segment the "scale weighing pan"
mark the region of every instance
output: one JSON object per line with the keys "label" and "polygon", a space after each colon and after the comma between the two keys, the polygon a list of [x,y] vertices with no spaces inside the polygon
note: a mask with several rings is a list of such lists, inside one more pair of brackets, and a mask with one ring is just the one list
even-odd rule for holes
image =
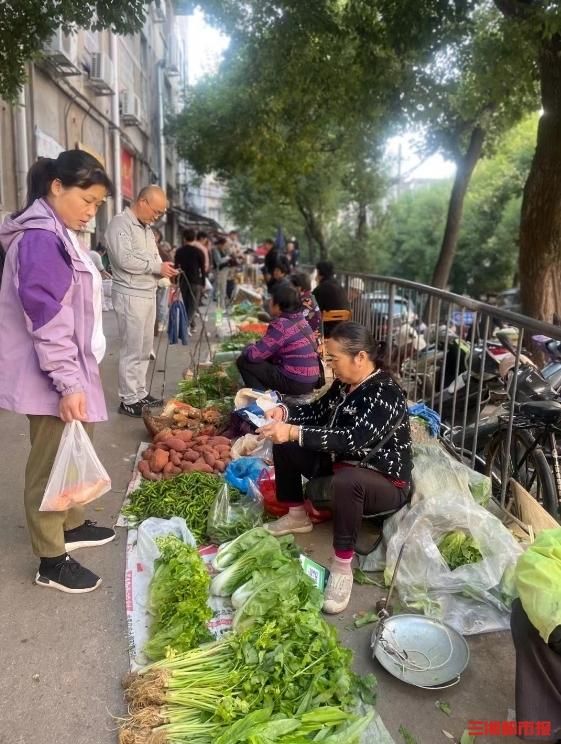
{"label": "scale weighing pan", "polygon": [[[406,683],[425,688],[433,688],[448,687],[458,683],[469,661],[469,648],[464,638],[456,630],[433,619],[421,615],[403,614],[390,617],[380,622],[372,636],[372,646],[375,658],[391,674]],[[405,660],[400,659],[395,649],[408,654]],[[410,669],[417,664],[422,670]],[[430,661],[433,669],[426,669]]]}

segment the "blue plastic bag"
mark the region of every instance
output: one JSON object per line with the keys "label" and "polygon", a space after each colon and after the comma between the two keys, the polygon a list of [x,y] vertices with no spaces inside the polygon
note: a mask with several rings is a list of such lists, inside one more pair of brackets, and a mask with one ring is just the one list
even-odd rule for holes
{"label": "blue plastic bag", "polygon": [[261,458],[243,457],[233,461],[227,466],[225,473],[225,478],[227,483],[241,491],[243,493],[247,493],[250,489],[250,482],[257,483],[262,472],[267,466]]}

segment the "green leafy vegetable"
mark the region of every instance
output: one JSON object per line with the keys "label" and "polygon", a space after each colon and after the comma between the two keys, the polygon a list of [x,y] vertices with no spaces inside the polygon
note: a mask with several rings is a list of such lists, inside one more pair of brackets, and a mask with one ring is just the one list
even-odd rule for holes
{"label": "green leafy vegetable", "polygon": [[482,560],[482,555],[476,542],[472,536],[467,534],[461,530],[456,530],[445,534],[441,539],[438,545],[439,550],[450,569],[454,570],[459,567],[465,565],[475,563]]}
{"label": "green leafy vegetable", "polygon": [[177,399],[194,406],[200,408],[212,402],[214,408],[217,401],[226,403],[225,412],[233,409],[233,398],[239,387],[238,383],[239,373],[235,364],[224,365],[214,364],[209,369],[200,369],[195,378],[179,380]]}
{"label": "green leafy vegetable", "polygon": [[354,581],[358,584],[365,585],[371,585],[376,586],[380,588],[385,588],[383,581],[379,581],[371,577],[360,568],[354,568],[353,571],[353,577]]}
{"label": "green leafy vegetable", "polygon": [[475,736],[469,735],[468,730],[464,730],[464,732],[463,732],[460,740],[460,744],[475,744]]}
{"label": "green leafy vegetable", "polygon": [[211,639],[207,624],[213,614],[208,605],[208,593],[210,578],[202,560],[196,549],[187,545],[174,536],[155,539],[162,555],[156,562],[156,570],[150,585],[149,600],[149,610],[154,619],[150,631],[150,639],[143,650],[150,659],[159,659],[164,657],[168,647],[179,652],[185,651]]}
{"label": "green leafy vegetable", "polygon": [[213,565],[216,570],[221,571],[230,565],[240,556],[250,549],[257,543],[261,541],[270,539],[271,533],[260,526],[250,530],[231,541],[220,546],[213,561]]}
{"label": "green leafy vegetable", "polygon": [[399,733],[402,737],[404,741],[404,744],[417,744],[417,740],[413,736],[402,724],[399,728]]}
{"label": "green leafy vegetable", "polygon": [[448,716],[452,715],[451,714],[451,707],[449,703],[443,701],[437,700],[435,703],[435,707],[441,711],[443,713]]}
{"label": "green leafy vegetable", "polygon": [[235,351],[240,350],[249,344],[253,343],[261,338],[263,334],[252,332],[242,332],[237,334],[232,335],[230,339],[221,343],[220,346],[220,351]]}
{"label": "green leafy vegetable", "polygon": [[375,611],[369,611],[367,612],[363,612],[358,614],[354,621],[354,627],[359,628],[371,623],[377,623],[380,619],[378,615]]}

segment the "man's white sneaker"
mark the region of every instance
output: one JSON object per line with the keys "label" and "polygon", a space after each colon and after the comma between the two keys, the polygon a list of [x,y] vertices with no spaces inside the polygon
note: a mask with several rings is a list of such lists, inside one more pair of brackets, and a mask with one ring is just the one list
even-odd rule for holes
{"label": "man's white sneaker", "polygon": [[337,614],[346,609],[350,600],[353,583],[353,577],[352,572],[348,573],[342,573],[332,572],[329,577],[326,589],[325,588],[323,610],[326,614]]}
{"label": "man's white sneaker", "polygon": [[301,534],[311,532],[313,528],[313,524],[308,516],[305,512],[302,516],[290,513],[272,522],[263,525],[273,536],[280,537],[287,534]]}

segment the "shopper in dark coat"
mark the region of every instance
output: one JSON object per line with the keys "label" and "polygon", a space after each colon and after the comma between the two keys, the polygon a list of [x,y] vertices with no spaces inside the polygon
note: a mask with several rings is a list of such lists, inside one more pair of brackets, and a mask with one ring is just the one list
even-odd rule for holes
{"label": "shopper in dark coat", "polygon": [[187,228],[183,233],[183,244],[177,251],[175,257],[175,267],[182,271],[178,280],[191,329],[195,326],[195,316],[199,306],[205,284],[206,275],[204,254],[199,247],[193,244],[196,237],[195,231]]}
{"label": "shopper in dark coat", "polygon": [[[335,278],[333,263],[328,261],[320,261],[316,266],[318,284],[313,292],[321,312],[336,310],[350,310],[350,305],[349,300],[345,291],[341,284]],[[336,322],[324,323],[324,334],[326,338],[329,338],[333,329],[337,324]]]}

